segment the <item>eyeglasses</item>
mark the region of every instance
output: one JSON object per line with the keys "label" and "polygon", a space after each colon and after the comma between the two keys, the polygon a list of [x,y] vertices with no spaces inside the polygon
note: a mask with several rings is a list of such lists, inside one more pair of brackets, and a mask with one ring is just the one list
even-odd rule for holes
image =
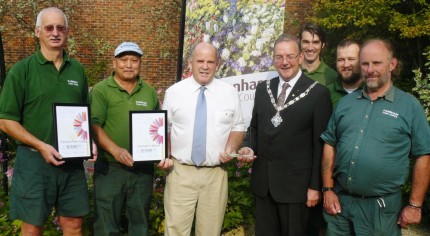
{"label": "eyeglasses", "polygon": [[291,61],[297,58],[300,54],[300,53],[296,55],[292,54],[290,54],[285,56],[281,56],[279,55],[274,57],[274,61],[277,63],[280,63],[284,61],[284,60]]}
{"label": "eyeglasses", "polygon": [[46,32],[51,33],[53,32],[55,28],[56,28],[58,32],[63,33],[66,31],[67,31],[67,27],[62,25],[55,25],[57,26],[52,25],[48,25],[43,27]]}

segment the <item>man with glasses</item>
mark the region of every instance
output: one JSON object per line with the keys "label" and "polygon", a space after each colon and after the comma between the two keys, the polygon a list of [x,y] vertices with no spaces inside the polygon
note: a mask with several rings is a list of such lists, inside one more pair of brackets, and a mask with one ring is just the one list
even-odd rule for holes
{"label": "man with glasses", "polygon": [[83,216],[89,213],[88,192],[82,160],[64,160],[54,147],[54,136],[52,107],[54,103],[87,103],[88,87],[83,66],[64,51],[68,36],[68,25],[66,15],[57,8],[51,7],[41,11],[37,17],[35,32],[40,44],[40,48],[36,53],[14,65],[8,74],[0,98],[0,128],[16,140],[18,144],[16,155],[15,169],[12,181],[10,201],[10,219],[19,219],[23,221],[21,228],[22,235],[42,235],[44,224],[50,215],[53,207],[55,207],[64,235],[82,235],[82,228]]}
{"label": "man with glasses", "polygon": [[275,43],[273,54],[274,64],[279,76],[258,85],[256,90],[255,101],[250,127],[250,148],[242,148],[238,154],[247,155],[255,153],[256,157],[253,163],[251,178],[251,189],[255,197],[256,206],[255,219],[256,235],[280,235],[299,236],[304,235],[307,226],[309,209],[317,204],[319,200],[321,155],[322,151],[322,143],[319,136],[325,129],[332,111],[330,96],[328,89],[312,80],[301,72],[300,65],[304,59],[299,46],[297,36],[282,34]]}

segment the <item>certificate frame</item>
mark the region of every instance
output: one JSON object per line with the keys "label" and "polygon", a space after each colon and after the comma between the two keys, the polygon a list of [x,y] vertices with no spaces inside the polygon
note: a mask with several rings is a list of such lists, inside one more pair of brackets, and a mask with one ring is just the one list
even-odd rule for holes
{"label": "certificate frame", "polygon": [[155,111],[129,111],[130,139],[130,152],[134,161],[151,162],[157,162],[167,158],[167,149],[168,145],[167,130],[167,110],[157,110]]}
{"label": "certificate frame", "polygon": [[88,104],[60,103],[53,103],[53,115],[55,139],[55,148],[63,158],[63,160],[74,159],[88,159],[92,158],[92,134],[91,130],[90,107]]}

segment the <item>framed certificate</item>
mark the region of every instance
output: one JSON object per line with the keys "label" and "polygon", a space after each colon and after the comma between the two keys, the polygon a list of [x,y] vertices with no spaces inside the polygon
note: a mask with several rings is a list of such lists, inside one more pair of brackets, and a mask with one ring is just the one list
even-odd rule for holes
{"label": "framed certificate", "polygon": [[55,141],[57,151],[59,152],[64,159],[73,158],[92,158],[92,153],[90,119],[89,115],[90,111],[89,105],[85,104],[76,104],[54,103],[53,107],[54,123]]}
{"label": "framed certificate", "polygon": [[131,153],[134,161],[153,161],[155,162],[167,158],[167,111],[162,110],[160,111],[130,111],[130,141]]}

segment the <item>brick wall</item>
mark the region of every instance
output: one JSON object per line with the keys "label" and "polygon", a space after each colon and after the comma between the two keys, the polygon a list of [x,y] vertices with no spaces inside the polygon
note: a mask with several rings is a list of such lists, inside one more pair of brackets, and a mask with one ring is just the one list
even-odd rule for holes
{"label": "brick wall", "polygon": [[[140,45],[144,53],[142,60],[141,76],[156,88],[165,89],[176,81],[178,48],[179,44],[180,6],[181,0],[146,0],[126,1],[104,0],[96,0],[92,1],[86,1],[77,8],[73,14],[66,12],[69,18],[70,32],[69,37],[81,46],[73,48],[76,53],[73,57],[77,59],[87,67],[91,67],[96,63],[106,59],[108,63],[108,72],[99,74],[100,79],[106,77],[112,70],[111,61],[113,52],[117,45],[124,41],[134,41]],[[33,53],[35,49],[35,42],[28,29],[17,29],[17,24],[13,19],[7,18],[3,20],[9,30],[2,34],[4,41],[5,58],[8,67]],[[286,15],[285,30],[291,32],[297,32],[310,7],[309,2],[312,0],[286,0]],[[35,22],[30,16],[28,22]]]}
{"label": "brick wall", "polygon": [[313,0],[286,0],[285,9],[286,9],[284,29],[285,32],[294,33],[298,34],[302,25],[306,22],[306,20],[309,16],[308,12],[311,7],[311,2],[312,4]]}

